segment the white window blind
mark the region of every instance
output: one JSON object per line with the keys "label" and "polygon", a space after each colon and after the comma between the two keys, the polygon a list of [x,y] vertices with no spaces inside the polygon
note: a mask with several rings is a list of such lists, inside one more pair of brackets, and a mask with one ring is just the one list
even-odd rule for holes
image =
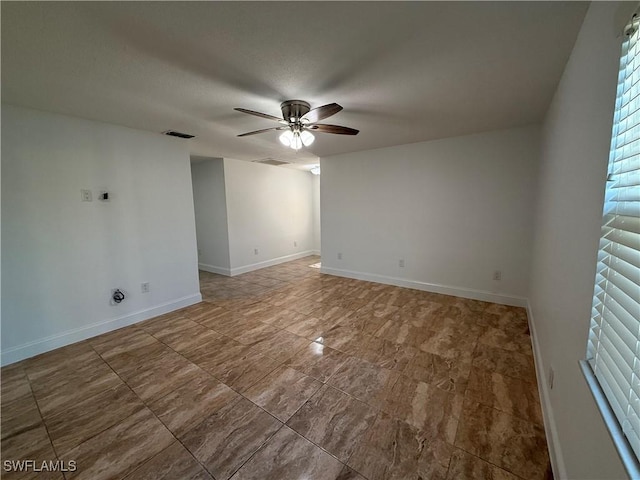
{"label": "white window blind", "polygon": [[616,102],[603,215],[603,222],[596,274],[591,323],[587,352],[588,362],[618,422],[623,434],[636,457],[640,460],[640,50],[638,26],[638,18],[634,17],[622,47]]}

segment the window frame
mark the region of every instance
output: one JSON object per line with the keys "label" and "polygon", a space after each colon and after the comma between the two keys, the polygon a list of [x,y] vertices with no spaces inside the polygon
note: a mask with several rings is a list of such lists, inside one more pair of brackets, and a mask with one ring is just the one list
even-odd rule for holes
{"label": "window frame", "polygon": [[[588,357],[591,350],[591,336],[594,326],[593,316],[589,326],[587,344],[587,358],[579,362],[582,371],[606,426],[627,472],[632,479],[640,479],[640,452],[635,452],[623,429],[619,419],[613,409],[609,399],[594,371],[594,359]],[[640,7],[633,15],[624,30],[624,37],[633,35],[640,36],[638,32],[640,28]],[[615,141],[620,118],[615,118],[612,126],[611,151],[616,147]],[[627,39],[623,38],[620,47],[620,63],[626,55],[625,51]],[[621,83],[618,78],[616,98],[616,112],[613,117],[618,116],[618,89]],[[594,299],[597,295],[598,276],[596,272],[596,279],[594,283]],[[608,160],[608,171],[611,173],[613,153]],[[605,196],[603,212],[606,210],[606,196],[609,190],[608,186],[605,190]],[[640,44],[640,38],[635,38],[636,45]],[[619,73],[623,67],[626,71],[627,66],[620,65]],[[598,254],[602,252],[602,245],[599,245]],[[635,366],[632,372],[632,379],[635,374]],[[611,390],[611,385],[607,383],[607,388]],[[636,54],[635,58],[639,58],[640,54]],[[598,344],[596,352],[601,348]],[[632,386],[631,395],[635,391]],[[608,224],[604,221],[603,228]],[[640,356],[636,355],[636,359],[640,359]],[[601,321],[606,323],[606,318]],[[598,326],[600,330],[603,324]],[[607,216],[606,211],[603,216]],[[635,319],[640,322],[640,318]],[[640,337],[636,340],[640,342]]]}
{"label": "window frame", "polygon": [[640,464],[627,439],[597,379],[594,374],[590,364],[586,359],[579,362],[582,371],[593,397],[624,466],[628,474],[631,479],[640,479]]}

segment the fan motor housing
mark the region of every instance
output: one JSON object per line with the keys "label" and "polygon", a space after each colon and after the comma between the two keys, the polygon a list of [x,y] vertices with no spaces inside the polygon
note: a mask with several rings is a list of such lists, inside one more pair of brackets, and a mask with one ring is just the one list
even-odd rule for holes
{"label": "fan motor housing", "polygon": [[309,103],[305,101],[299,100],[289,100],[281,103],[281,109],[284,119],[288,122],[292,122],[291,118],[298,120],[309,112],[311,107]]}

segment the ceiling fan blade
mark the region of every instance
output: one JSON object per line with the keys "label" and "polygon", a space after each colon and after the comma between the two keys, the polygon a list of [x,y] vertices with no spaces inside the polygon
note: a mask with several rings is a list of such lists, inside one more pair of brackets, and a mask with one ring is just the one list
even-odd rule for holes
{"label": "ceiling fan blade", "polygon": [[242,137],[247,136],[258,134],[270,131],[284,130],[290,127],[283,126],[281,127],[275,127],[249,132],[242,134],[237,135],[238,137]]}
{"label": "ceiling fan blade", "polygon": [[313,130],[318,132],[335,134],[348,135],[356,135],[360,132],[358,130],[347,127],[335,125],[321,124],[306,126],[307,129]]}
{"label": "ceiling fan blade", "polygon": [[331,103],[311,110],[305,115],[302,118],[307,120],[310,123],[314,123],[329,117],[341,111],[343,107],[336,103]]}
{"label": "ceiling fan blade", "polygon": [[234,110],[244,113],[253,115],[272,120],[284,123],[284,119],[277,117],[267,114],[259,112],[241,108],[234,108]]}

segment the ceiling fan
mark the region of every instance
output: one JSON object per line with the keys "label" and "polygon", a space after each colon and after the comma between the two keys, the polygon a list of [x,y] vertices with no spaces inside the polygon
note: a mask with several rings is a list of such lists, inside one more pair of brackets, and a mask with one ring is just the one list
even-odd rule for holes
{"label": "ceiling fan", "polygon": [[272,131],[284,130],[279,139],[284,145],[296,150],[312,144],[315,138],[311,132],[328,133],[346,135],[357,135],[360,131],[342,126],[316,123],[341,111],[343,107],[334,102],[311,110],[309,102],[298,100],[288,100],[281,103],[282,118],[263,113],[236,107],[234,110],[272,120],[282,124],[277,127],[268,128],[237,135],[241,137]]}

